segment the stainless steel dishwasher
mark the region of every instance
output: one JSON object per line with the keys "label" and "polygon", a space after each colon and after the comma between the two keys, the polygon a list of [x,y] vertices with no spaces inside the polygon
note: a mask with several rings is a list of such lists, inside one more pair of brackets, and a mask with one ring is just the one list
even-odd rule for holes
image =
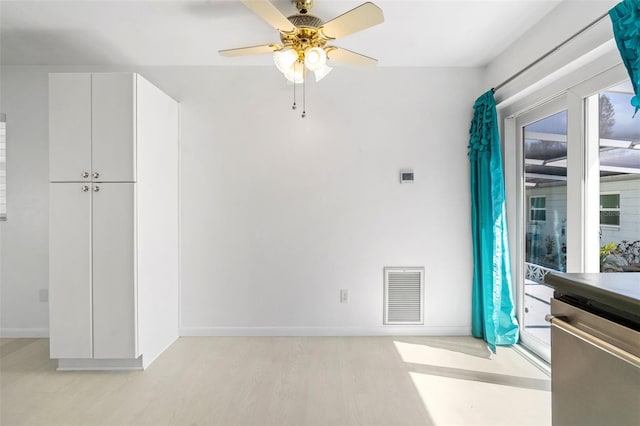
{"label": "stainless steel dishwasher", "polygon": [[640,325],[627,318],[617,316],[615,310],[591,302],[588,298],[567,296],[556,291],[556,298],[552,300],[551,313],[547,318],[552,325],[551,336],[552,402],[552,422],[554,426],[576,425],[585,426],[640,426]]}

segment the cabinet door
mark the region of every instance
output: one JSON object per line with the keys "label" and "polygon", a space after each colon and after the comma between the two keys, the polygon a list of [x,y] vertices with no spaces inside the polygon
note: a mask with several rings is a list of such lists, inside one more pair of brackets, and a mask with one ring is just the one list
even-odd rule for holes
{"label": "cabinet door", "polygon": [[107,182],[135,182],[135,159],[136,155],[135,132],[135,74],[129,73],[98,73],[92,75],[92,171],[94,175],[94,181]]}
{"label": "cabinet door", "polygon": [[78,183],[51,183],[50,188],[50,239],[49,278],[50,354],[52,358],[92,358],[92,320],[91,263],[91,195],[88,184]]}
{"label": "cabinet door", "polygon": [[50,181],[57,182],[89,181],[89,174],[91,170],[91,75],[87,73],[62,74],[49,74],[49,137]]}
{"label": "cabinet door", "polygon": [[135,183],[93,183],[93,308],[94,358],[137,358],[137,319],[136,306],[137,298],[135,256]]}

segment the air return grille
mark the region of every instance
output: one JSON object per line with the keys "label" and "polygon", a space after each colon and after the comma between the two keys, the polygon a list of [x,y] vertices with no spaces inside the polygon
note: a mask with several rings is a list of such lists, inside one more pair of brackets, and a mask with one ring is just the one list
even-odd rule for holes
{"label": "air return grille", "polygon": [[423,324],[423,298],[424,268],[408,268],[386,267],[384,271],[384,324],[394,325]]}

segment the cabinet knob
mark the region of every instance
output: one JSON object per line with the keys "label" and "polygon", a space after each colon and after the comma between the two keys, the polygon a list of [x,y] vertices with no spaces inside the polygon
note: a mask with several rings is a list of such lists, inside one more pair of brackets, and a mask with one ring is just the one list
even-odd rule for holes
{"label": "cabinet knob", "polygon": [[82,173],[82,177],[84,178],[88,178],[90,174],[88,173],[90,172],[85,171]]}
{"label": "cabinet knob", "polygon": [[99,178],[100,174],[98,172],[94,172],[93,174],[93,178],[95,179]]}
{"label": "cabinet knob", "polygon": [[100,187],[96,185],[96,186],[93,187],[93,191],[95,192],[99,192],[100,188]]}
{"label": "cabinet knob", "polygon": [[84,192],[88,192],[89,190],[89,186],[85,185],[83,186],[82,186],[81,190]]}

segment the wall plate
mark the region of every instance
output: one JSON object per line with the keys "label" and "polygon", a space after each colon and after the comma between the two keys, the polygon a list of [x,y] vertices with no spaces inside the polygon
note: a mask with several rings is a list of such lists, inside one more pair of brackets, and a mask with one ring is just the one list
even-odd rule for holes
{"label": "wall plate", "polygon": [[400,178],[400,182],[401,184],[406,183],[413,183],[414,181],[414,173],[412,169],[403,169],[405,170],[400,170],[400,175],[399,173]]}

